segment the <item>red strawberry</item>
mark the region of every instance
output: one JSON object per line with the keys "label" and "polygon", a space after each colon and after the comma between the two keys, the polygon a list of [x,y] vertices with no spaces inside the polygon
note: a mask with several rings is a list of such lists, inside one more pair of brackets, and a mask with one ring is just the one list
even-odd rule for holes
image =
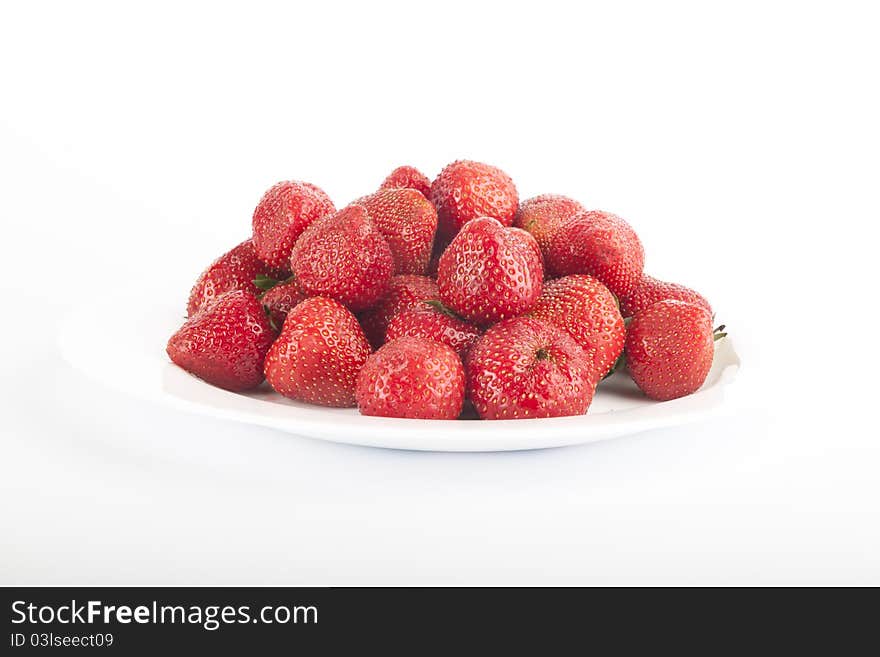
{"label": "red strawberry", "polygon": [[466,360],[469,396],[482,419],[514,419],[552,417],[584,414],[591,403],[596,382],[594,372],[586,354],[564,330],[530,317],[518,317],[500,323],[489,329],[470,351]]}
{"label": "red strawberry", "polygon": [[166,351],[171,360],[183,369],[213,385],[233,391],[241,391],[257,387],[263,380],[263,363],[276,335],[272,329],[259,301],[249,291],[233,290],[212,301],[187,320],[183,325],[168,341]]}
{"label": "red strawberry", "polygon": [[291,250],[299,236],[316,220],[336,212],[333,203],[323,190],[309,183],[297,181],[287,181],[276,184],[266,192],[255,209],[252,220],[254,245],[257,255],[270,266],[286,270],[289,266],[289,261]]}
{"label": "red strawberry", "polygon": [[325,296],[336,299],[354,311],[366,309],[378,301],[385,294],[392,272],[393,260],[390,248],[379,230],[369,219],[365,208],[359,205],[352,205],[333,215],[318,220],[305,231],[297,241],[291,254],[291,268],[300,288],[309,296]]}
{"label": "red strawberry", "polygon": [[639,284],[627,296],[620,299],[621,311],[626,317],[631,317],[657,302],[664,300],[679,300],[703,307],[712,315],[712,309],[709,303],[702,295],[691,289],[679,284],[664,282],[644,274]]}
{"label": "red strawberry", "polygon": [[587,211],[580,203],[564,196],[551,194],[547,194],[527,199],[521,203],[514,219],[513,225],[528,231],[536,240],[542,252],[546,255],[553,238],[561,225],[579,213]]}
{"label": "red strawberry", "polygon": [[394,273],[403,274],[424,274],[430,258],[437,224],[437,214],[433,205],[420,193],[412,189],[384,189],[358,200],[354,203],[362,206],[366,209],[371,220],[381,232],[387,241],[393,255],[395,264]]}
{"label": "red strawberry", "polygon": [[374,348],[380,347],[385,341],[386,330],[389,322],[394,316],[402,311],[415,307],[424,301],[440,298],[436,283],[428,277],[413,275],[398,275],[391,278],[386,295],[373,307],[358,316],[367,336]]}
{"label": "red strawberry", "polygon": [[466,322],[447,309],[438,301],[428,301],[398,313],[389,321],[385,336],[386,343],[404,336],[418,337],[431,339],[449,346],[463,358],[481,335],[481,331],[476,327]]}
{"label": "red strawberry", "polygon": [[481,217],[493,217],[506,226],[511,226],[518,204],[518,194],[513,182],[505,172],[493,166],[473,161],[461,160],[449,164],[432,183],[430,199],[437,209],[439,218],[438,233],[449,240],[469,221]]}
{"label": "red strawberry", "polygon": [[402,337],[387,344],[371,355],[358,375],[356,390],[357,403],[361,414],[372,416],[454,420],[461,414],[465,392],[465,372],[459,356],[448,346],[428,339],[412,337]]}
{"label": "red strawberry", "polygon": [[598,380],[610,370],[623,350],[626,333],[625,325],[615,299],[609,290],[596,279],[585,275],[573,275],[545,282],[541,295],[530,312],[530,316],[543,320],[567,331],[587,354],[594,367]]}
{"label": "red strawberry", "polygon": [[337,301],[322,297],[312,297],[300,303],[290,311],[280,335],[269,351],[265,364],[265,376],[275,390],[286,397],[313,404],[334,407],[350,407],[355,405],[355,384],[357,375],[372,351],[354,315]]}
{"label": "red strawberry", "polygon": [[627,367],[634,381],[647,396],[659,400],[668,400],[691,394],[700,388],[705,380],[712,364],[714,353],[714,339],[711,315],[705,308],[678,300],[665,300],[654,304],[634,316],[628,326],[625,350]]}
{"label": "red strawberry", "polygon": [[270,319],[270,322],[276,330],[280,330],[289,312],[299,303],[307,297],[299,288],[293,277],[279,282],[269,278],[257,278],[257,286],[265,290],[259,298]]}
{"label": "red strawberry", "polygon": [[187,313],[190,317],[207,304],[224,293],[235,290],[245,290],[255,295],[261,292],[254,282],[258,276],[280,276],[282,272],[270,268],[257,257],[253,245],[252,240],[248,239],[221,256],[212,263],[199,277],[191,291],[187,306]]}
{"label": "red strawberry", "polygon": [[619,299],[632,291],[641,279],[644,263],[644,251],[638,236],[623,219],[610,213],[595,210],[576,215],[558,228],[546,255],[547,272],[554,276],[573,274],[588,274],[603,282]]}
{"label": "red strawberry", "polygon": [[427,198],[430,196],[431,180],[414,167],[410,166],[402,166],[395,169],[381,184],[380,189],[401,188],[415,189]]}
{"label": "red strawberry", "polygon": [[519,315],[529,310],[540,293],[543,277],[543,267],[539,249],[533,237],[521,229],[505,227],[493,218],[483,217],[467,223],[440,257],[437,279],[441,298],[445,305],[464,318],[480,326],[486,326],[498,321]]}

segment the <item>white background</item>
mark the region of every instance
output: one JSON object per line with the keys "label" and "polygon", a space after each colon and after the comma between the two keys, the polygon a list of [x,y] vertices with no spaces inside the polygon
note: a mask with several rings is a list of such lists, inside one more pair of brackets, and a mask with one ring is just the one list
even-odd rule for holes
{"label": "white background", "polygon": [[[880,583],[880,437],[876,426],[878,157],[878,22],[867,3],[605,3],[591,8],[546,1],[515,9],[513,3],[248,3],[248,9],[183,4],[7,3],[0,12],[0,286],[4,299],[0,338],[0,583],[276,583],[351,584]],[[510,454],[459,455],[394,452],[322,443],[192,416],[145,404],[88,381],[60,361],[55,341],[59,318],[90,299],[106,302],[106,332],[125,332],[131,315],[144,306],[183,306],[190,286],[207,262],[248,235],[253,207],[266,186],[295,177],[320,184],[339,205],[374,189],[393,167],[410,162],[432,175],[456,157],[489,161],[511,173],[523,198],[545,192],[564,193],[629,219],[646,245],[648,271],[696,287],[710,298],[743,352],[744,366],[725,417],[686,428],[653,432],[592,446]],[[268,469],[262,456],[284,454]]]}

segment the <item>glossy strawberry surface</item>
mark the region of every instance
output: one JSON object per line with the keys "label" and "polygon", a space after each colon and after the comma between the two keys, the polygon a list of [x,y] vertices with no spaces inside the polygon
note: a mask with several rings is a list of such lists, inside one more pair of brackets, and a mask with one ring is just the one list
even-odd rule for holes
{"label": "glossy strawberry surface", "polygon": [[384,189],[354,202],[366,209],[370,219],[386,239],[391,250],[394,261],[394,274],[424,274],[431,256],[437,224],[437,214],[433,205],[417,190],[400,188],[401,189]]}
{"label": "glossy strawberry surface", "polygon": [[553,238],[561,225],[576,215],[587,210],[578,202],[562,195],[546,194],[525,200],[520,205],[515,216],[513,225],[529,232],[536,240],[542,252],[546,255]]}
{"label": "glossy strawberry surface", "polygon": [[640,282],[627,296],[620,299],[621,311],[625,317],[631,317],[657,302],[664,300],[679,300],[703,307],[711,314],[713,312],[710,304],[704,297],[694,290],[679,284],[662,281],[644,274]]}
{"label": "glossy strawberry surface", "polygon": [[307,298],[293,279],[281,282],[262,293],[259,298],[273,325],[277,330],[281,329],[289,312],[299,303]]}
{"label": "glossy strawberry surface", "polygon": [[433,182],[431,188],[430,199],[438,211],[438,232],[441,237],[451,240],[467,222],[480,217],[493,217],[506,226],[511,226],[518,206],[518,194],[512,179],[502,170],[487,164],[466,160],[460,160],[447,165]]}
{"label": "glossy strawberry surface", "polygon": [[529,317],[519,317],[502,322],[488,329],[472,348],[466,359],[469,396],[481,419],[522,419],[585,414],[591,402],[596,382],[593,368],[586,354],[566,331],[545,322]]}
{"label": "glossy strawberry surface", "polygon": [[359,315],[359,319],[370,342],[375,348],[379,348],[385,341],[386,329],[392,318],[402,311],[415,307],[427,300],[434,300],[439,299],[439,293],[436,282],[428,277],[404,274],[392,277],[385,295],[373,307]]}
{"label": "glossy strawberry surface", "polygon": [[309,296],[325,296],[338,300],[353,311],[364,310],[379,301],[386,292],[393,271],[393,259],[391,251],[381,232],[370,220],[365,208],[359,205],[352,205],[335,214],[317,221],[308,228],[297,241],[291,254],[291,269],[301,290]]}
{"label": "glossy strawberry surface", "polygon": [[276,336],[257,298],[250,291],[234,290],[222,295],[209,303],[190,317],[168,341],[166,351],[173,362],[185,370],[211,384],[232,391],[244,391],[255,387],[263,381],[263,365],[268,351]]}
{"label": "glossy strawberry surface", "polygon": [[540,294],[543,278],[543,266],[539,249],[533,237],[523,230],[506,227],[494,219],[483,217],[469,222],[458,234],[439,259],[437,279],[441,299],[446,306],[465,319],[481,326],[487,326],[501,320],[517,316],[529,310]]}
{"label": "glossy strawberry surface", "polygon": [[370,346],[354,315],[337,301],[323,297],[312,297],[296,305],[288,315],[281,333],[270,349],[265,362],[265,375],[271,386],[282,395],[299,401],[330,407],[350,407],[355,405],[355,379],[371,352]]}
{"label": "glossy strawberry surface", "polygon": [[627,368],[634,381],[647,396],[659,400],[670,400],[693,393],[701,387],[707,376],[712,364],[714,353],[714,339],[711,315],[704,307],[676,300],[666,300],[655,303],[633,317],[628,327],[625,347]]}
{"label": "glossy strawberry surface", "polygon": [[383,182],[379,188],[383,189],[404,188],[413,189],[420,192],[426,198],[430,197],[431,180],[416,168],[411,166],[402,166],[395,169]]}
{"label": "glossy strawberry surface", "polygon": [[252,218],[253,239],[255,250],[259,258],[272,267],[288,270],[291,251],[298,237],[314,222],[335,212],[334,204],[324,191],[310,183],[298,181],[283,181],[267,190],[257,205]]}
{"label": "glossy strawberry surface", "polygon": [[389,321],[385,336],[386,343],[405,336],[433,339],[447,345],[463,358],[481,335],[480,329],[448,311],[430,303],[423,302],[397,314]]}
{"label": "glossy strawberry surface", "polygon": [[389,342],[369,357],[357,378],[356,396],[359,410],[364,415],[389,417],[454,420],[461,414],[465,392],[465,372],[459,356],[448,346],[429,339],[405,336]]}
{"label": "glossy strawberry surface", "polygon": [[560,276],[572,274],[588,274],[598,279],[619,298],[631,292],[641,280],[644,264],[644,251],[639,238],[626,221],[614,214],[595,210],[579,214],[565,222],[558,228],[546,255],[547,272],[552,276]]}
{"label": "glossy strawberry surface", "polygon": [[624,347],[626,332],[624,321],[614,297],[608,289],[595,278],[585,275],[572,275],[545,282],[540,296],[529,314],[565,330],[586,353],[599,380],[611,369]]}
{"label": "glossy strawberry surface", "polygon": [[254,249],[252,240],[248,239],[215,260],[198,278],[190,293],[187,305],[187,315],[191,316],[208,303],[227,292],[235,290],[243,290],[255,295],[260,293],[260,289],[253,283],[257,277],[263,275],[273,277],[282,276],[280,270],[271,268],[258,258]]}

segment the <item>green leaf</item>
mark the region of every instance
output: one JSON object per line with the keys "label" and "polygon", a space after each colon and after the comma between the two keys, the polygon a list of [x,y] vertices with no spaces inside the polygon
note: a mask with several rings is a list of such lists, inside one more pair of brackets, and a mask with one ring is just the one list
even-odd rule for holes
{"label": "green leaf", "polygon": [[253,282],[256,287],[264,291],[266,291],[277,285],[280,281],[271,277],[262,274],[258,274]]}
{"label": "green leaf", "polygon": [[461,321],[466,321],[452,310],[446,306],[439,300],[433,299],[428,300],[424,300],[423,302],[436,310],[441,313],[448,316]]}

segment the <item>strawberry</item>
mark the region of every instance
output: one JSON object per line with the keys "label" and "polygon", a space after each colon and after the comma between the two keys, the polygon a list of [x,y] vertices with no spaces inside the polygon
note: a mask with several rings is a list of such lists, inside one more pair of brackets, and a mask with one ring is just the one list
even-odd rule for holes
{"label": "strawberry", "polygon": [[358,373],[372,351],[354,315],[337,301],[323,297],[312,297],[301,302],[290,311],[284,324],[281,334],[271,347],[265,362],[265,375],[271,386],[279,393],[294,400],[331,407],[350,407],[355,405],[355,382]]}
{"label": "strawberry", "polygon": [[511,226],[518,204],[518,194],[513,182],[505,172],[493,166],[473,161],[461,160],[452,163],[445,167],[431,185],[430,199],[437,209],[439,222],[438,229],[439,235],[451,240],[468,221],[485,216],[493,217],[506,226]]}
{"label": "strawberry", "polygon": [[529,315],[566,330],[577,343],[587,354],[599,380],[612,368],[623,349],[626,333],[624,321],[618,308],[616,300],[609,290],[596,279],[585,275],[571,275],[546,282],[540,295]]}
{"label": "strawberry", "polygon": [[627,317],[631,317],[657,302],[664,300],[678,300],[698,305],[706,309],[711,315],[713,311],[709,303],[702,295],[691,289],[679,284],[664,282],[644,274],[640,282],[627,296],[620,299],[621,312]]}
{"label": "strawberry", "polygon": [[424,197],[428,198],[430,194],[431,180],[414,167],[410,166],[402,166],[395,169],[381,184],[380,189],[403,188],[418,190]]}
{"label": "strawberry", "polygon": [[433,205],[420,193],[412,189],[384,189],[354,202],[366,209],[371,220],[384,236],[391,250],[395,262],[394,274],[424,274],[430,258],[437,224],[437,214]]}
{"label": "strawberry", "polygon": [[300,288],[309,296],[325,296],[338,300],[354,311],[366,309],[376,303],[385,293],[392,274],[393,260],[390,248],[378,228],[370,221],[365,208],[359,205],[352,205],[337,213],[319,220],[306,229],[297,241],[291,253],[291,268]]}
{"label": "strawberry", "polygon": [[264,193],[254,212],[252,221],[254,246],[257,254],[263,261],[272,267],[286,270],[289,266],[289,261],[291,250],[299,236],[315,221],[335,212],[334,204],[323,190],[309,183],[297,181],[279,182]]}
{"label": "strawberry", "polygon": [[481,335],[481,331],[454,314],[438,301],[427,301],[412,308],[398,313],[389,321],[385,335],[386,343],[404,336],[427,338],[447,345],[464,358],[469,350]]}
{"label": "strawberry", "polygon": [[361,414],[372,416],[454,420],[461,414],[465,392],[465,372],[459,356],[448,346],[428,339],[413,337],[402,337],[386,344],[370,356],[357,377],[356,392],[357,404]]}
{"label": "strawberry", "polygon": [[280,276],[281,272],[269,267],[258,258],[253,247],[252,240],[248,239],[219,257],[200,275],[192,289],[187,304],[187,315],[192,316],[208,303],[227,292],[235,290],[243,290],[255,295],[261,292],[254,282],[258,276]]}
{"label": "strawberry", "polygon": [[[628,326],[625,347],[626,364],[631,376],[640,389],[650,398],[658,400],[670,400],[693,393],[701,387],[711,367],[714,354],[714,339],[711,314],[700,306],[676,300],[665,300],[656,303],[635,315]],[[718,338],[726,335],[719,333]]]}
{"label": "strawberry", "polygon": [[385,341],[386,330],[389,322],[393,317],[402,311],[415,307],[424,301],[440,298],[436,283],[428,277],[413,275],[397,275],[390,280],[387,292],[377,304],[360,315],[359,319],[370,342],[375,348],[379,348]]}
{"label": "strawberry", "polygon": [[587,211],[580,203],[567,197],[553,194],[546,194],[525,200],[520,205],[514,219],[513,225],[528,231],[536,240],[543,254],[546,254],[552,240],[560,226],[579,213]]}
{"label": "strawberry", "polygon": [[211,384],[234,392],[247,390],[258,386],[263,380],[263,362],[276,336],[257,298],[250,291],[234,290],[222,295],[209,303],[190,317],[168,341],[166,351],[173,362],[185,370]]}
{"label": "strawberry", "polygon": [[483,217],[468,222],[440,257],[437,279],[441,299],[445,305],[465,319],[481,326],[487,326],[495,322],[522,314],[530,309],[540,293],[543,277],[543,266],[539,249],[533,237],[521,229],[506,227],[494,218]]}
{"label": "strawberry", "polygon": [[288,313],[299,303],[307,297],[300,289],[293,276],[283,281],[279,281],[263,276],[256,279],[255,283],[263,291],[259,298],[262,305],[270,320],[270,324],[278,331],[282,327]]}
{"label": "strawberry", "polygon": [[596,379],[587,355],[566,331],[531,317],[518,317],[501,322],[490,328],[471,349],[466,360],[469,396],[482,419],[517,419],[580,415],[586,412],[592,400]]}
{"label": "strawberry", "polygon": [[546,255],[547,272],[554,277],[572,274],[590,274],[606,285],[619,299],[632,291],[641,279],[644,263],[644,251],[638,236],[623,219],[610,213],[594,210],[576,215],[558,227]]}

